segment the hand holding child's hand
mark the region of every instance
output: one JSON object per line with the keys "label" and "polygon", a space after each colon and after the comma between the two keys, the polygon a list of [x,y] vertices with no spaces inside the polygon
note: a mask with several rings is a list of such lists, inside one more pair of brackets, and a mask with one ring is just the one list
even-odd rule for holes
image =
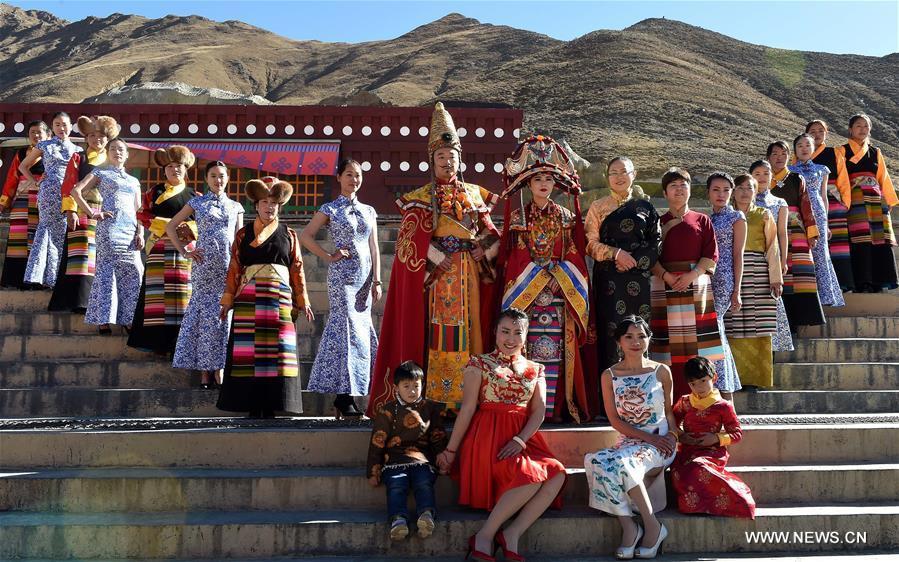
{"label": "hand holding child's hand", "polygon": [[378,487],[380,483],[380,479],[378,475],[371,475],[368,480],[369,484],[373,487]]}

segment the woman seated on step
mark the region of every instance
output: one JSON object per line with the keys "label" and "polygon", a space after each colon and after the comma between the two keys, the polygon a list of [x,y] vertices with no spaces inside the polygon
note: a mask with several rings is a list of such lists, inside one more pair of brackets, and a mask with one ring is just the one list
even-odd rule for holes
{"label": "woman seated on step", "polygon": [[[502,547],[505,560],[524,560],[518,553],[521,537],[549,506],[561,507],[560,492],[566,480],[566,469],[554,456],[538,431],[545,417],[546,405],[546,386],[544,365],[526,359],[523,354],[530,317],[518,308],[508,308],[500,314],[496,331],[496,348],[493,352],[472,357],[464,371],[462,404],[448,446],[438,457],[438,465],[444,474],[459,456],[452,475],[460,485],[459,504],[491,511],[478,533],[469,538],[468,554],[476,560],[493,561],[495,548]],[[501,531],[501,525],[514,517],[513,521]]]}
{"label": "woman seated on step", "polygon": [[[667,366],[647,358],[651,334],[648,324],[641,316],[627,316],[618,325],[613,335],[619,347],[621,360],[601,374],[601,385],[606,414],[612,426],[620,435],[614,447],[585,455],[584,461],[589,492],[589,506],[618,517],[623,531],[621,546],[614,552],[618,559],[653,558],[669,533],[654,515],[666,506],[664,471],[674,460],[677,442],[677,426],[672,409],[673,382],[671,372]],[[635,510],[640,514],[646,531],[633,520]]]}

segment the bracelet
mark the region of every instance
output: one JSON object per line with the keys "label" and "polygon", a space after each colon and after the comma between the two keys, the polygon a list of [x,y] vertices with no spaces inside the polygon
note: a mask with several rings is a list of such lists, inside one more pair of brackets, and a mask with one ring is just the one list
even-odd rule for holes
{"label": "bracelet", "polygon": [[373,281],[373,285],[377,286],[381,286],[382,284],[382,282],[378,280],[377,281]]}
{"label": "bracelet", "polygon": [[527,448],[526,442],[516,435],[513,435],[511,439],[516,442],[521,446],[523,450]]}
{"label": "bracelet", "polygon": [[621,250],[621,248],[618,248],[615,252],[613,256],[613,261],[617,260],[617,258]]}
{"label": "bracelet", "polygon": [[456,454],[457,451],[447,448],[443,451],[446,452],[447,452],[451,454]]}

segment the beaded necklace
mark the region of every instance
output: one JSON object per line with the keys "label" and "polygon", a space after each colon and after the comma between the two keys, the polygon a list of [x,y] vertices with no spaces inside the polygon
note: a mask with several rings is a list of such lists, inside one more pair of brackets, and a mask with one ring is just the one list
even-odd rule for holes
{"label": "beaded necklace", "polygon": [[562,231],[562,208],[550,201],[543,209],[538,208],[536,204],[532,202],[529,206],[527,220],[530,251],[532,259],[539,265],[544,265],[551,261],[556,239]]}

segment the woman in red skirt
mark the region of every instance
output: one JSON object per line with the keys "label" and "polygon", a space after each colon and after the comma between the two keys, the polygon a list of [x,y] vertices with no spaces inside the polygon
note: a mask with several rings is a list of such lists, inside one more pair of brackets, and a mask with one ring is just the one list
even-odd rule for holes
{"label": "woman in red skirt", "polygon": [[[510,308],[501,313],[496,331],[496,351],[472,357],[464,370],[463,400],[448,447],[438,458],[438,464],[445,473],[458,455],[453,474],[460,487],[459,504],[491,511],[479,532],[469,539],[468,552],[475,560],[492,561],[497,544],[503,549],[505,560],[525,560],[517,554],[520,536],[551,506],[561,507],[560,492],[566,480],[565,467],[553,455],[538,431],[544,419],[546,406],[546,385],[543,365],[525,359],[522,354],[527,334],[528,316],[518,309]],[[500,527],[517,513],[517,517],[501,532]]]}

